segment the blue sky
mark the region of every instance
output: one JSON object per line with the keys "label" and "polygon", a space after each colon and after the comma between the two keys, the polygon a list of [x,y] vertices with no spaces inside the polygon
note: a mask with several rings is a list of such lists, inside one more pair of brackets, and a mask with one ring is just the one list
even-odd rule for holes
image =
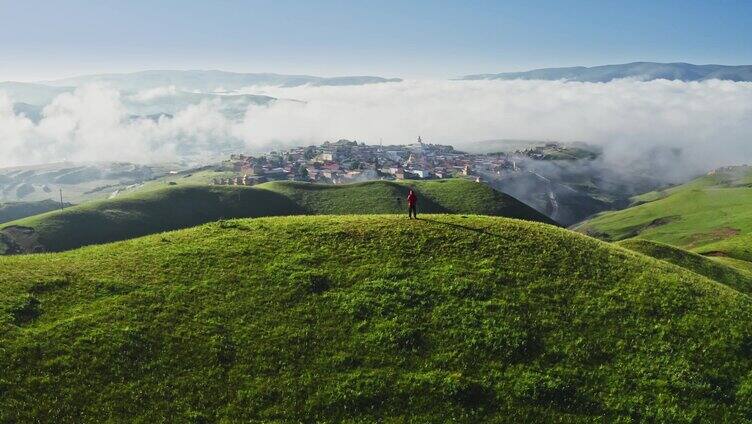
{"label": "blue sky", "polygon": [[522,70],[540,67],[607,64],[634,61],[683,61],[695,63],[752,64],[752,0],[666,1],[591,1],[290,1],[90,0],[0,0],[0,80],[33,80],[89,73],[131,71],[147,69],[220,69],[245,72],[303,73],[327,76],[361,74],[408,77],[451,77],[465,74]]}

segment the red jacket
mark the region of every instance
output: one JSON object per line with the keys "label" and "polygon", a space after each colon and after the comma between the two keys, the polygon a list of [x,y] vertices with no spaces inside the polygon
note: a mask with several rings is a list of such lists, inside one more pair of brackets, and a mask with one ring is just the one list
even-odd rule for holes
{"label": "red jacket", "polygon": [[407,201],[409,206],[411,206],[415,205],[417,198],[417,196],[413,193],[415,192],[411,192],[407,197]]}

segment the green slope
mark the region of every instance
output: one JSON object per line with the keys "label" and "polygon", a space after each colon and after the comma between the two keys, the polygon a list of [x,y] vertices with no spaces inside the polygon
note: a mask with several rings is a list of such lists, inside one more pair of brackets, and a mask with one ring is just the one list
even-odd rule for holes
{"label": "green slope", "polygon": [[2,257],[0,263],[0,422],[342,422],[553,422],[589,421],[594,422],[729,422],[752,418],[752,304],[748,296],[678,267],[552,226],[502,218],[430,214],[415,222],[394,216],[284,217],[223,221],[185,230],[63,253]]}
{"label": "green slope", "polygon": [[[24,202],[14,202],[0,203],[0,224],[47,212],[58,209],[61,207],[59,202],[48,199],[48,200]],[[71,206],[70,204],[66,204],[66,206]]]}
{"label": "green slope", "polygon": [[[8,252],[61,251],[88,245],[122,240],[154,233],[188,227],[225,218],[312,214],[393,213],[406,213],[405,199],[409,187],[414,187],[419,194],[419,212],[484,214],[505,216],[551,223],[548,218],[511,197],[482,184],[458,179],[456,180],[417,182],[410,185],[384,181],[378,181],[340,186],[331,186],[289,182],[264,184],[254,187],[238,187],[195,185],[178,185],[147,189],[114,199],[93,202],[9,223],[0,232],[0,254],[3,250],[3,239]],[[18,228],[32,228],[33,234],[19,234]]]}
{"label": "green slope", "polygon": [[709,256],[714,260],[720,263],[736,268],[736,269],[752,273],[752,262],[747,261],[733,258],[724,256],[713,256]]}
{"label": "green slope", "polygon": [[752,251],[744,248],[749,240],[748,235],[752,230],[752,168],[744,166],[726,168],[679,186],[660,192],[652,192],[636,198],[636,206],[619,211],[603,213],[575,227],[576,230],[608,240],[618,240],[637,238],[665,243],[702,253],[716,252],[748,261],[752,259]]}
{"label": "green slope", "polygon": [[618,242],[620,246],[642,253],[649,256],[669,262],[729,286],[747,294],[752,294],[752,273],[735,263],[725,263],[685,250],[665,244],[646,240],[634,239]]}
{"label": "green slope", "polygon": [[[103,243],[197,225],[223,218],[297,214],[303,211],[287,198],[268,191],[245,188],[202,186],[173,186],[134,194],[109,200],[91,202],[69,208],[32,217],[6,224],[6,228],[0,232],[15,236],[11,231],[15,226],[34,229],[33,240],[27,243],[32,247],[22,246],[24,251],[34,250],[61,251],[92,244]],[[13,239],[20,244],[24,243],[17,236]]]}

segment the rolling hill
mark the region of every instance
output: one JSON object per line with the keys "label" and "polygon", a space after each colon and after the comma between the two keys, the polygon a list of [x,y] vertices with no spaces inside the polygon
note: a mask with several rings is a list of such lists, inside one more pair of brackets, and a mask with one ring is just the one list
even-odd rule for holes
{"label": "rolling hill", "polygon": [[731,66],[721,65],[697,65],[686,63],[633,62],[633,63],[587,67],[547,68],[521,72],[470,75],[460,78],[464,80],[558,80],[589,82],[608,82],[615,79],[632,78],[646,81],[660,79],[688,81],[700,81],[712,79],[739,81],[752,81],[752,65]]}
{"label": "rolling hill", "polygon": [[419,197],[419,212],[432,213],[455,213],[495,215],[553,223],[548,218],[513,198],[483,185],[463,179],[404,183],[377,181],[339,186],[331,186],[302,183],[267,183],[252,187],[238,187],[195,185],[177,185],[140,191],[112,199],[93,202],[9,223],[0,229],[0,253],[16,253],[67,250],[91,244],[104,243],[197,225],[226,218],[313,214],[373,214],[406,213],[404,199],[410,186],[415,187]]}
{"label": "rolling hill", "polygon": [[719,169],[685,184],[661,191],[648,193],[634,198],[634,206],[620,211],[603,213],[574,227],[578,231],[610,241],[637,238],[665,243],[706,255],[725,256],[744,261],[752,261],[752,247],[749,243],[752,230],[752,182],[752,167],[740,166]]}
{"label": "rolling hill", "polygon": [[640,239],[632,239],[618,242],[620,246],[676,265],[731,287],[743,293],[752,294],[752,271],[738,266],[738,264],[724,263],[715,258],[711,258],[666,244]]}
{"label": "rolling hill", "polygon": [[307,421],[330,422],[615,422],[738,422],[752,417],[752,300],[744,294],[676,266],[549,225],[493,217],[433,215],[410,221],[396,216],[355,216],[284,217],[222,221],[190,229],[62,253],[0,257],[0,422],[163,422],[290,422]]}
{"label": "rolling hill", "polygon": [[[49,199],[46,200],[30,202],[16,202],[0,203],[0,224],[28,217],[59,209],[61,207],[60,203]],[[72,204],[65,204],[69,208]]]}

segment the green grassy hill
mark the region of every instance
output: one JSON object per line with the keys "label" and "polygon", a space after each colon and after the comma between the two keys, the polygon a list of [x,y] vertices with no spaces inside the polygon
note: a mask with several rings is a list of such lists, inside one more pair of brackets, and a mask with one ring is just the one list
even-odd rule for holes
{"label": "green grassy hill", "polygon": [[579,231],[610,241],[637,238],[665,243],[704,254],[724,255],[747,261],[752,261],[752,249],[749,236],[752,232],[752,167],[741,166],[725,168],[682,185],[660,192],[652,192],[635,198],[635,206],[620,211],[603,213],[575,227]]}
{"label": "green grassy hill", "polygon": [[[26,202],[14,202],[0,203],[0,224],[47,212],[58,209],[61,207],[59,202],[48,199],[47,200]],[[70,204],[66,204],[66,206],[71,206]]]}
{"label": "green grassy hill", "polygon": [[744,293],[752,294],[752,273],[735,263],[723,263],[714,258],[710,258],[666,244],[638,239],[632,239],[619,242],[620,246],[636,251],[655,258],[660,259],[687,269],[696,273],[732,287]]}
{"label": "green grassy hill", "polygon": [[62,251],[87,245],[116,241],[171,230],[189,227],[225,218],[312,214],[406,213],[405,198],[410,187],[415,187],[419,197],[419,212],[434,213],[460,213],[496,215],[547,222],[551,222],[548,218],[511,197],[482,184],[457,179],[407,183],[378,181],[339,186],[330,186],[288,182],[263,184],[255,187],[237,187],[194,185],[181,185],[156,187],[109,200],[97,201],[8,223],[0,231],[0,253],[10,253],[44,251]]}
{"label": "green grassy hill", "polygon": [[495,190],[484,184],[480,184],[464,179],[447,179],[445,180],[397,182],[375,181],[344,185],[324,185],[294,182],[273,182],[262,184],[255,187],[279,193],[292,200],[308,213],[317,214],[333,214],[406,213],[406,197],[411,188],[417,191],[419,212],[430,213],[462,213],[501,216],[552,223],[550,219],[510,196]]}
{"label": "green grassy hill", "polygon": [[752,303],[747,295],[671,264],[549,225],[501,218],[433,214],[413,221],[396,216],[286,217],[222,221],[190,229],[62,253],[0,257],[0,422],[365,422],[737,422],[752,419]]}

